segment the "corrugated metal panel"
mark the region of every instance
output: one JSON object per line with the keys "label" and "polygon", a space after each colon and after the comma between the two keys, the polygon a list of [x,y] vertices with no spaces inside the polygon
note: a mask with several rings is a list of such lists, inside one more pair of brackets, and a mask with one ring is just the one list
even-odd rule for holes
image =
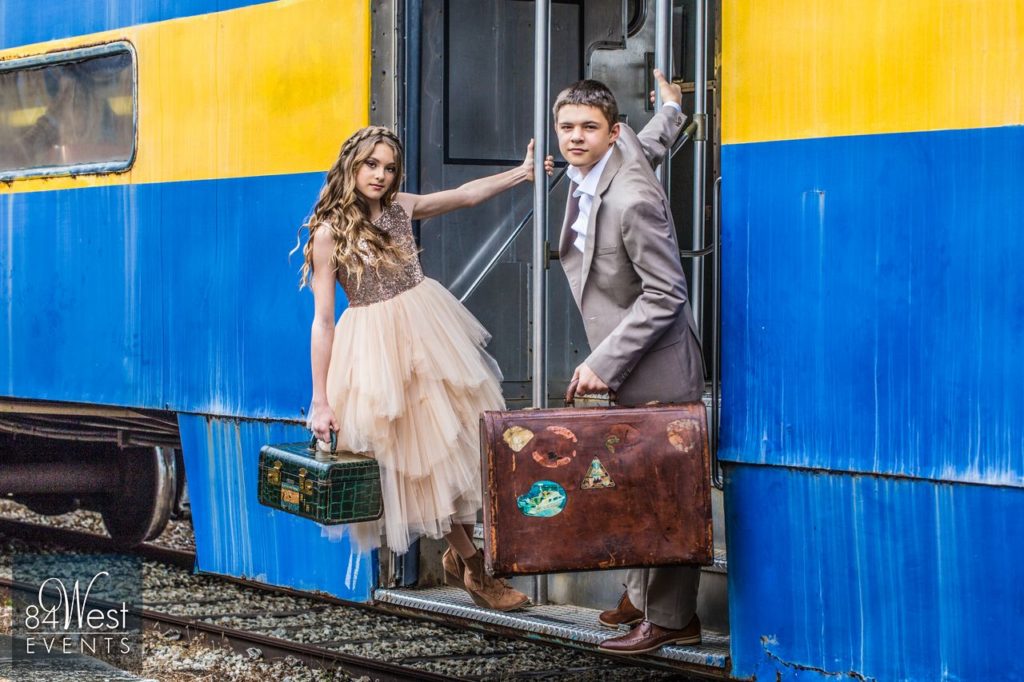
{"label": "corrugated metal panel", "polygon": [[0,49],[115,29],[136,25],[266,3],[272,0],[46,0],[4,0],[0,5]]}
{"label": "corrugated metal panel", "polygon": [[767,680],[830,679],[991,681],[1024,679],[1024,660],[1014,654],[1024,633],[1024,589],[1019,568],[1024,555],[1024,490],[799,471],[778,467],[726,465],[726,499],[733,676]]}
{"label": "corrugated metal panel", "polygon": [[727,460],[873,472],[993,484],[1024,485],[1024,356],[1019,352],[1024,334],[1024,195],[1020,194],[1024,127],[732,145],[723,148],[723,428],[721,457]]}
{"label": "corrugated metal panel", "polygon": [[252,578],[266,583],[323,592],[354,601],[368,601],[376,584],[376,554],[357,554],[347,540],[334,543],[321,538],[319,526],[313,522],[259,505],[257,501],[258,455],[261,446],[268,443],[302,441],[308,436],[304,428],[263,422],[230,420],[181,415],[179,422],[195,528],[199,571]]}
{"label": "corrugated metal panel", "polygon": [[311,397],[308,347],[313,296],[297,289],[301,252],[288,259],[299,226],[323,181],[321,173],[291,176],[99,188],[0,196],[0,394],[25,398],[100,403],[252,417],[300,418]]}

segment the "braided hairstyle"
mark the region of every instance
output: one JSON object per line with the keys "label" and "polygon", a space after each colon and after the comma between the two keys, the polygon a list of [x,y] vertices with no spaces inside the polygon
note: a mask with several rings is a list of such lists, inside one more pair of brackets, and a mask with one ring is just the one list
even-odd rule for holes
{"label": "braided hairstyle", "polygon": [[309,230],[309,238],[303,249],[304,261],[299,288],[310,284],[313,266],[313,238],[317,230],[326,229],[333,235],[335,245],[331,260],[333,272],[345,272],[356,277],[358,287],[368,262],[377,270],[381,267],[400,267],[408,263],[412,257],[397,246],[388,234],[371,223],[366,199],[356,190],[356,175],[360,167],[371,155],[376,145],[382,143],[391,147],[394,153],[396,172],[394,182],[386,191],[381,200],[381,207],[385,210],[393,203],[403,176],[403,154],[401,141],[393,132],[382,126],[368,126],[355,132],[342,145],[338,158],[330,169],[308,221],[303,226]]}

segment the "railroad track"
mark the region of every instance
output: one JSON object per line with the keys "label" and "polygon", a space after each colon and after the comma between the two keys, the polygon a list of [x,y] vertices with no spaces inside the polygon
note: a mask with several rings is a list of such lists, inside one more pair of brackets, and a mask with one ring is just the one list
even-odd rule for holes
{"label": "railroad track", "polygon": [[[353,676],[368,676],[376,680],[388,681],[409,680],[450,680],[454,678],[404,666],[345,654],[327,649],[209,623],[195,617],[180,617],[149,609],[133,608],[128,610],[129,614],[139,619],[144,629],[154,631],[163,636],[182,637],[188,641],[200,636],[204,642],[226,647],[247,655],[273,658],[290,656],[315,668],[339,670]],[[33,596],[39,587],[0,577],[0,588]],[[117,609],[119,605],[90,597],[89,605],[103,609]]]}
{"label": "railroad track", "polygon": [[[681,679],[678,675],[631,664],[587,652],[500,636],[394,613],[371,605],[353,604],[325,595],[315,595],[224,576],[193,575],[195,553],[149,543],[130,550],[149,562],[143,601],[146,608],[137,613],[147,629],[190,642],[194,638],[264,660],[292,657],[316,669],[331,669],[350,676],[384,680],[481,680],[504,679],[610,680]],[[65,528],[0,519],[0,535],[86,552],[125,552],[104,535]],[[0,580],[0,585],[19,590],[8,580]]]}

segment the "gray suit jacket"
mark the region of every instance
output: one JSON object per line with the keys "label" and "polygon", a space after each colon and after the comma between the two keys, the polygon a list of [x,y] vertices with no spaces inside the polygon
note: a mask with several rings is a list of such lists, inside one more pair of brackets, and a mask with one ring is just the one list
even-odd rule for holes
{"label": "gray suit jacket", "polygon": [[654,400],[671,402],[699,400],[704,386],[703,364],[669,203],[654,172],[683,127],[684,116],[664,107],[638,135],[625,125],[599,181],[590,214],[584,254],[571,245],[576,234],[570,228],[576,217],[575,202],[570,198],[577,185],[572,184],[560,239],[560,260],[581,313],[592,352],[584,362],[617,394],[620,404],[635,405]]}

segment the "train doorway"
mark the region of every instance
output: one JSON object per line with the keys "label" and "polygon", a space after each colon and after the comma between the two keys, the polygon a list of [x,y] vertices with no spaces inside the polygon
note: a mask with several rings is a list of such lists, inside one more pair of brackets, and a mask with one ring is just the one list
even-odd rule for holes
{"label": "train doorway", "polygon": [[[384,44],[374,53],[386,56],[390,46],[398,79],[388,73],[374,85],[375,100],[392,106],[376,113],[378,122],[403,129],[408,157],[419,161],[409,172],[410,191],[431,192],[520,163],[528,141],[534,136],[536,3],[522,0],[421,0],[379,9],[377,21],[394,21],[404,39]],[[670,197],[684,266],[701,330],[707,369],[717,368],[714,249],[715,181],[718,176],[718,9],[706,0],[549,0],[548,103],[563,86],[584,77],[602,80],[615,92],[623,121],[638,130],[655,114],[646,94],[653,89],[652,67],[658,66],[682,87],[687,126],[663,175]],[[522,187],[486,204],[437,218],[418,227],[424,271],[446,285],[494,335],[489,349],[504,372],[504,393],[510,408],[535,404],[535,321],[531,302],[537,286],[532,214],[537,207],[529,187]],[[610,606],[621,592],[622,571],[550,575],[540,585],[532,578],[515,578],[514,585],[544,605],[524,615],[485,612],[441,584],[439,543],[421,542],[416,589],[380,588],[375,598],[394,607],[482,622],[492,627],[525,630],[557,640],[596,644],[607,636],[596,624],[596,611]],[[556,405],[575,367],[590,353],[583,326],[560,267],[542,262],[546,272],[543,395]],[[720,490],[714,490],[716,563],[703,572],[698,611],[707,633],[703,647],[667,647],[664,656],[702,669],[724,669],[728,655],[725,538]],[[550,181],[542,230],[548,244],[557,244],[569,182],[560,171]],[[382,584],[400,585],[408,567],[392,571]],[[713,405],[714,372],[708,371],[705,403]],[[547,150],[558,158],[557,145],[549,132]]]}

